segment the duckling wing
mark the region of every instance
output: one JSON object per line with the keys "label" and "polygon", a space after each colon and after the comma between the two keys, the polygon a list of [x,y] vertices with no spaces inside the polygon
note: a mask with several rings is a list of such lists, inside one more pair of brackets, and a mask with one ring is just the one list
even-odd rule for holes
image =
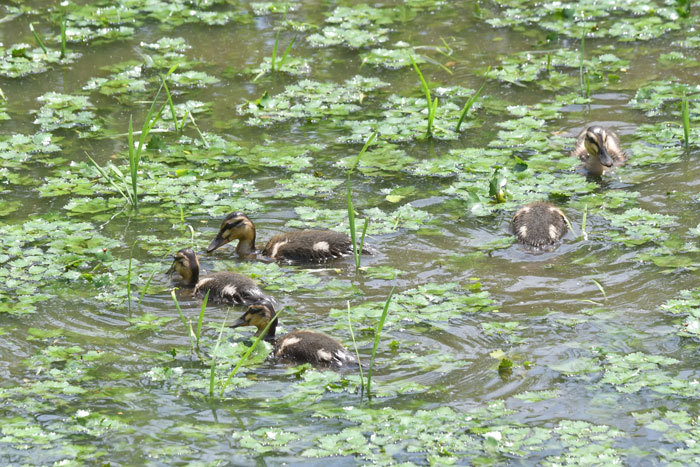
{"label": "duckling wing", "polygon": [[348,351],[341,343],[331,337],[319,332],[307,330],[298,330],[287,334],[277,341],[274,351],[274,356],[279,359],[295,363],[310,363],[314,365],[340,367],[357,364],[357,360],[355,356]]}
{"label": "duckling wing", "polygon": [[344,234],[328,230],[303,230],[275,235],[268,242],[263,251],[264,255],[279,261],[322,262],[352,253],[352,243],[350,237]]}
{"label": "duckling wing", "polygon": [[248,277],[241,274],[225,271],[213,273],[201,279],[195,286],[194,294],[202,296],[209,292],[209,298],[218,301],[222,301],[233,304],[242,304],[247,305],[258,302],[266,296],[255,281]]}
{"label": "duckling wing", "polygon": [[617,167],[624,166],[628,160],[628,156],[622,149],[618,135],[614,132],[610,130],[607,130],[608,136],[606,142],[606,149],[609,154],[613,160],[613,164]]}
{"label": "duckling wing", "polygon": [[570,154],[573,157],[575,157],[585,162],[588,159],[589,155],[586,148],[584,143],[585,139],[586,129],[584,128],[578,135],[575,147]]}

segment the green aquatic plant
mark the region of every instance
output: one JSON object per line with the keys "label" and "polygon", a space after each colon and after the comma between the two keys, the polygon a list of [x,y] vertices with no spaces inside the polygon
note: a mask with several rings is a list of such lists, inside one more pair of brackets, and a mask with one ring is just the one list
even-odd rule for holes
{"label": "green aquatic plant", "polygon": [[246,123],[250,125],[264,127],[294,119],[317,120],[335,119],[347,116],[361,109],[360,105],[369,93],[387,85],[386,83],[377,78],[368,78],[359,75],[347,80],[342,84],[314,81],[305,79],[286,87],[284,91],[272,97],[266,92],[257,100],[248,102],[237,107],[237,112],[242,115],[250,115]]}
{"label": "green aquatic plant", "polygon": [[141,130],[137,146],[134,145],[133,120],[131,115],[129,119],[128,134],[128,156],[130,180],[128,180],[118,168],[110,163],[109,165],[110,173],[96,163],[88,154],[88,157],[95,168],[106,181],[117,190],[120,194],[134,209],[138,210],[139,197],[138,188],[138,180],[139,166],[146,140],[150,132],[160,117],[167,104],[170,103],[172,110],[172,100],[168,91],[168,100],[156,110],[159,96],[164,86],[167,90],[166,78],[174,72],[177,67],[175,64],[162,79],[161,85],[158,90],[152,102]]}
{"label": "green aquatic plant", "polygon": [[681,18],[685,19],[690,18],[691,14],[691,6],[692,0],[675,0],[676,5],[675,10]]}
{"label": "green aquatic plant", "polygon": [[675,323],[677,334],[684,337],[692,337],[700,341],[700,287],[692,290],[681,290],[677,298],[667,300],[660,308],[675,315],[682,315],[681,321]]}
{"label": "green aquatic plant", "polygon": [[[228,316],[229,308],[225,317],[221,324],[218,337],[213,351],[211,356],[211,360],[209,380],[209,397],[213,398],[214,394],[216,375],[217,352],[219,348],[222,338]],[[207,294],[210,292],[208,290]]]}
{"label": "green aquatic plant", "polygon": [[61,50],[60,58],[62,59],[62,60],[66,58],[67,54],[66,41],[66,19],[64,15],[61,20],[60,27]]}
{"label": "green aquatic plant", "polygon": [[386,300],[380,317],[375,329],[373,344],[367,378],[367,395],[368,399],[371,398],[371,389],[372,373],[373,371],[376,353],[379,343],[386,318],[389,311],[389,307],[395,288],[396,287],[392,287]]}
{"label": "green aquatic plant", "polygon": [[282,68],[287,58],[296,39],[296,36],[294,36],[286,48],[279,61],[277,64],[277,53],[279,38],[280,31],[278,31],[275,38],[275,42],[273,48],[271,60],[271,70],[274,72],[279,72]]}
{"label": "green aquatic plant", "polygon": [[416,49],[402,42],[396,44],[396,48],[392,49],[379,48],[375,48],[361,55],[363,65],[368,64],[374,66],[380,66],[388,69],[395,70],[408,66],[412,66],[412,59],[418,64],[426,63],[425,58],[420,55],[416,55]]}
{"label": "green aquatic plant", "polygon": [[351,315],[350,303],[351,302],[347,301],[347,319],[348,327],[351,337],[353,344],[354,349],[358,364],[358,368],[360,375],[360,382],[361,398],[364,393],[364,376],[362,362],[360,358],[359,352],[353,329]]}
{"label": "green aquatic plant", "polygon": [[467,114],[478,98],[483,90],[488,78],[488,75],[491,69],[490,65],[486,71],[482,84],[478,90],[469,98],[462,109],[460,113],[459,119],[456,126],[455,131],[459,132],[462,123]]}
{"label": "green aquatic plant", "polygon": [[362,4],[350,6],[337,6],[325,20],[327,24],[319,31],[308,36],[307,41],[314,47],[326,47],[338,45],[343,45],[353,48],[360,48],[379,44],[388,40],[389,29],[387,27],[397,20],[398,9],[392,8],[378,8]]}
{"label": "green aquatic plant", "polygon": [[689,149],[690,119],[689,114],[689,107],[687,95],[684,93],[681,103],[681,114],[682,118],[683,132],[684,144],[686,151]]}
{"label": "green aquatic plant", "polygon": [[169,317],[160,317],[150,313],[146,313],[139,316],[126,318],[126,321],[132,324],[128,329],[141,332],[145,331],[156,332],[160,330],[163,325],[174,319]]}
{"label": "green aquatic plant", "polygon": [[427,119],[427,124],[426,137],[430,138],[433,134],[433,123],[437,109],[438,103],[438,98],[436,97],[434,101],[431,98],[431,93],[427,83],[413,57],[411,55],[411,62],[414,69],[420,80],[422,88],[425,94],[426,99]]}
{"label": "green aquatic plant", "polygon": [[355,213],[352,200],[351,183],[351,176],[360,160],[362,156],[367,150],[374,140],[377,135],[375,131],[366,142],[361,150],[358,154],[353,164],[347,171],[347,203],[348,221],[353,249],[353,254],[355,262],[356,271],[360,268],[361,262],[362,251],[369,221],[369,218],[365,218],[365,220],[359,244],[357,240],[357,235],[355,227]]}
{"label": "green aquatic plant", "polygon": [[[399,324],[403,327],[421,325],[427,323],[439,327],[451,319],[460,317],[467,313],[485,313],[497,310],[494,302],[487,290],[481,290],[481,284],[478,279],[473,279],[463,286],[458,283],[451,282],[443,283],[429,283],[392,295],[389,312],[384,327],[393,327]],[[373,323],[383,313],[384,301],[370,301],[352,307],[352,315],[355,321],[359,321],[366,325]],[[344,319],[346,310],[331,308],[330,316],[339,320]],[[341,324],[335,328],[344,328]]]}
{"label": "green aquatic plant", "polygon": [[30,23],[29,25],[30,31],[31,29],[32,34],[42,50],[43,50],[44,54],[48,54],[48,52],[43,42],[35,30],[34,27],[33,23]]}

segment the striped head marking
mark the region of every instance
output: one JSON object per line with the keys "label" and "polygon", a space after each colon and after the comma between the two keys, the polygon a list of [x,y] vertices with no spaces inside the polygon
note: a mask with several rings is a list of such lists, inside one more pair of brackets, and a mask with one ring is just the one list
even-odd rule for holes
{"label": "striped head marking", "polygon": [[168,272],[171,276],[176,271],[187,283],[193,283],[197,281],[199,274],[199,264],[198,259],[193,250],[188,248],[189,249],[181,249],[173,256],[174,260]]}
{"label": "striped head marking", "polygon": [[[234,328],[245,326],[252,326],[256,327],[258,331],[255,335],[259,335],[273,318],[275,314],[272,302],[266,299],[260,301],[249,306],[246,312],[230,326]],[[273,323],[268,332],[268,337],[274,337],[274,330],[276,323]]]}
{"label": "striped head marking", "polygon": [[255,229],[252,222],[243,212],[233,212],[226,217],[222,223],[219,232],[209,245],[207,249],[209,253],[228,243],[233,240],[240,239],[245,239],[254,243],[255,239]]}
{"label": "striped head marking", "polygon": [[608,135],[605,129],[599,126],[592,126],[587,128],[585,135],[584,144],[587,151],[591,157],[598,157],[602,166],[612,167],[613,161],[607,151],[607,141]]}

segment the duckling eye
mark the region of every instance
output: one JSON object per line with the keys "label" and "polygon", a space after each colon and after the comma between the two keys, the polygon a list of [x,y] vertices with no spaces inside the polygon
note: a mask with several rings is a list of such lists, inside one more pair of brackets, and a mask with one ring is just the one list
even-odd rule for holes
{"label": "duckling eye", "polygon": [[243,223],[243,220],[241,219],[235,219],[235,220],[228,223],[226,227],[228,228],[232,228],[237,227]]}

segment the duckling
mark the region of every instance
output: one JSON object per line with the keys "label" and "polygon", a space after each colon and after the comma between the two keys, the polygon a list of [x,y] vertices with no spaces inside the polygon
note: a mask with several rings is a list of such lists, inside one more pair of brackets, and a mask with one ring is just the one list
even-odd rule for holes
{"label": "duckling", "polygon": [[552,204],[547,202],[534,202],[521,207],[515,214],[512,220],[512,229],[519,242],[528,245],[538,248],[548,247],[556,244],[567,231],[567,226],[563,212]]}
{"label": "duckling", "polygon": [[[278,339],[275,336],[278,321],[276,317],[271,324],[264,339],[273,344],[274,348],[272,355],[276,358],[286,362],[295,364],[310,363],[317,366],[332,367],[340,367],[352,365],[357,365],[357,358],[351,353],[337,340],[325,334],[310,330],[295,330]],[[258,329],[255,335],[259,336],[275,315],[274,306],[269,300],[262,300],[249,306],[248,310],[230,326],[234,328],[245,326],[254,326]]]}
{"label": "duckling", "polygon": [[578,158],[583,161],[586,169],[591,175],[600,175],[614,166],[616,167],[623,166],[627,160],[627,155],[622,151],[618,136],[611,130],[606,129],[600,126],[590,126],[582,131],[578,136],[576,146],[570,155]]}
{"label": "duckling", "polygon": [[[352,253],[352,241],[347,235],[329,230],[303,230],[284,233],[273,236],[262,250],[262,255],[277,261],[298,262],[322,262]],[[235,252],[242,258],[254,257],[256,253],[255,241],[256,237],[255,225],[243,212],[233,212],[225,218],[217,235],[208,246],[207,252],[211,252],[233,240],[239,239]],[[370,253],[366,247],[364,253]]]}
{"label": "duckling", "polygon": [[194,251],[188,248],[179,250],[174,256],[174,261],[168,272],[169,275],[176,271],[182,278],[185,285],[194,287],[193,295],[204,296],[209,291],[209,298],[215,301],[221,301],[233,304],[241,304],[248,305],[264,299],[272,300],[260,288],[255,281],[244,275],[227,271],[215,272],[200,279],[199,274],[200,269],[198,259]]}

